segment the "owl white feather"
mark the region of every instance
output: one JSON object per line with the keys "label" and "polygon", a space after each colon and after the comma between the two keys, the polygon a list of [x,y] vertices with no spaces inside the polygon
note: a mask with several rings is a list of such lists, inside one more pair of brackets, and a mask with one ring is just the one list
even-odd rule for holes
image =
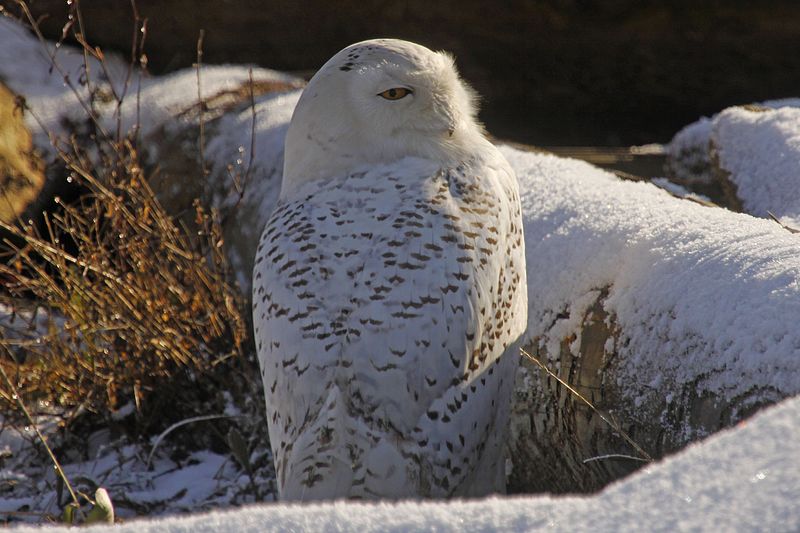
{"label": "owl white feather", "polygon": [[265,390],[269,429],[280,497],[287,500],[476,496],[505,491],[504,440],[518,355],[515,343],[525,329],[527,305],[523,236],[518,188],[514,172],[477,124],[474,93],[459,79],[452,57],[403,40],[371,40],[351,45],[331,58],[310,81],[296,107],[286,139],[284,174],[280,200],[262,234],[255,263],[253,305],[255,336]]}

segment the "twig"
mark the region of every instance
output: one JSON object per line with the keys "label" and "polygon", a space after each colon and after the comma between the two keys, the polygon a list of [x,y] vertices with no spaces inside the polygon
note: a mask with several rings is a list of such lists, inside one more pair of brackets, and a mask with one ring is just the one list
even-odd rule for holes
{"label": "twig", "polygon": [[[47,452],[54,465],[57,472],[63,481],[68,490],[73,501],[79,510],[80,506],[76,493],[68,479],[54,453],[48,444],[46,439],[39,429],[37,424],[33,419],[13,384],[4,369],[3,365],[0,365],[0,372],[5,382],[18,406],[23,413]],[[4,347],[7,351],[9,349]]]}
{"label": "twig", "polygon": [[[123,281],[113,274],[77,258],[66,252],[60,249],[55,248],[43,240],[20,232],[19,229],[0,220],[0,227],[21,238],[30,243],[35,243],[42,250],[52,254],[74,264],[81,266],[109,279],[121,284]],[[13,246],[11,242],[4,238],[6,244]]]}
{"label": "twig", "polygon": [[92,104],[85,101],[67,73],[61,67],[55,59],[55,53],[51,52],[37,22],[33,17],[25,1],[23,0],[17,0],[18,4],[24,13],[27,19],[38,39],[51,61],[51,66],[57,70],[61,76],[64,82],[70,89],[91,121],[94,126],[104,139],[110,142],[111,137],[102,126],[99,119],[92,108]]}
{"label": "twig", "polygon": [[204,114],[206,105],[203,99],[202,94],[201,79],[202,51],[204,36],[204,29],[200,29],[196,50],[196,69],[197,89],[199,109],[199,154],[201,170],[201,197],[206,201],[206,179],[209,173],[206,164],[205,156],[204,152],[205,148],[205,133]]}
{"label": "twig", "polygon": [[[251,113],[252,113],[251,124],[250,152],[247,166],[244,176],[240,178],[239,172],[231,172],[231,165],[228,165],[228,174],[232,181],[234,188],[238,193],[238,198],[234,205],[229,210],[228,208],[223,216],[223,225],[227,223],[227,218],[235,212],[243,200],[250,177],[255,157],[256,144],[255,140],[256,134],[257,115],[256,111],[254,95],[254,84],[252,68],[249,68],[249,90]],[[238,149],[243,152],[243,146]]]}
{"label": "twig", "polygon": [[800,229],[797,229],[787,225],[780,221],[772,212],[768,211],[767,212],[768,216],[775,222],[778,224],[783,228],[788,231],[794,234],[796,234],[800,233]]}
{"label": "twig", "polygon": [[611,459],[623,459],[636,461],[643,462],[650,462],[649,460],[629,455],[623,454],[607,454],[605,455],[597,456],[586,459],[581,462],[585,464],[596,461]]}
{"label": "twig", "polygon": [[219,414],[217,415],[204,415],[185,419],[173,424],[160,434],[155,441],[146,461],[146,468],[149,469],[151,465],[152,457],[162,441],[166,436],[174,430],[185,425],[197,422],[227,418],[236,418],[240,416],[236,415],[229,415]]}
{"label": "twig", "polygon": [[[139,139],[141,119],[141,82],[142,74],[147,72],[147,57],[144,51],[144,45],[146,41],[147,33],[147,26],[148,20],[146,17],[142,22],[140,31],[142,36],[138,46],[138,50],[132,50],[132,54],[135,54],[138,59],[137,82],[136,105],[136,119],[134,127],[134,134],[133,136],[137,146],[139,145]],[[135,17],[139,20],[138,9],[135,0],[131,0],[131,2]]]}
{"label": "twig", "polygon": [[79,32],[76,37],[82,49],[84,64],[84,74],[86,78],[86,84],[87,90],[90,96],[90,103],[93,107],[95,103],[94,91],[91,84],[91,68],[89,56],[89,52],[90,48],[85,37],[85,31],[83,21],[82,11],[80,7],[80,0],[73,0],[72,7],[76,15],[78,23],[78,28]]}
{"label": "twig", "polygon": [[255,144],[257,119],[254,95],[254,87],[253,74],[252,67],[248,69],[249,81],[250,104],[252,117],[251,122],[251,129],[250,150],[247,168],[244,175],[239,193],[239,198],[234,208],[238,207],[245,193],[250,177],[255,156],[255,152],[256,142]]}
{"label": "twig", "polygon": [[[122,91],[119,95],[114,87],[114,83],[109,83],[112,92],[117,103],[115,112],[116,116],[117,128],[116,138],[119,143],[122,137],[122,133],[121,129],[122,123],[122,105],[127,94],[132,75],[135,69],[137,61],[138,39],[140,28],[139,24],[141,19],[140,19],[135,0],[131,0],[131,4],[133,20],[133,27],[131,43],[131,56],[129,60],[124,81],[122,87]],[[100,62],[107,77],[111,82],[111,77],[106,67],[105,61]]]}
{"label": "twig", "polygon": [[549,375],[555,379],[571,393],[597,413],[599,417],[618,433],[643,457],[645,462],[652,462],[654,459],[631,438],[619,425],[604,414],[592,404],[592,403],[560,377],[553,372],[544,364],[540,360],[529,353],[525,349],[520,348],[521,354],[533,362]]}

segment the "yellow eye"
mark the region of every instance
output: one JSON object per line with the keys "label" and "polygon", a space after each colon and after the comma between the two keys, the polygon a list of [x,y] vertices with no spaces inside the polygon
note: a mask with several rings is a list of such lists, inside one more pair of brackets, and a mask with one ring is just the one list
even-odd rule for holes
{"label": "yellow eye", "polygon": [[398,100],[403,98],[413,93],[410,89],[399,87],[389,89],[378,94],[378,96],[388,100]]}

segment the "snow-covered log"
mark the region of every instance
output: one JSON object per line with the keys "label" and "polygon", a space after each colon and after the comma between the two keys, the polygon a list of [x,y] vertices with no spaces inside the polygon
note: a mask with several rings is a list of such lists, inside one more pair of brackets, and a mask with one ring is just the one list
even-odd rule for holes
{"label": "snow-covered log", "polygon": [[[150,182],[167,211],[176,214],[191,212],[191,201],[201,197],[207,205],[220,210],[227,255],[241,289],[249,294],[254,257],[259,237],[279,193],[283,164],[283,142],[294,107],[300,94],[301,80],[267,69],[225,66],[211,66],[200,69],[201,97],[197,88],[198,72],[192,68],[149,81],[141,91],[138,123],[142,129],[142,146],[145,162],[154,172]],[[130,125],[135,125],[136,109],[132,102],[126,102],[123,112]],[[203,127],[202,142],[200,135],[201,122]]]}
{"label": "snow-covered log", "polygon": [[706,191],[711,187],[713,179],[712,172],[712,167],[708,151],[711,127],[711,120],[705,116],[686,126],[676,133],[666,148],[666,156],[665,171],[671,180],[683,186],[698,190]]}
{"label": "snow-covered log", "polygon": [[[773,222],[674,198],[650,184],[627,182],[582,162],[505,148],[503,152],[519,175],[524,213],[529,295],[528,349],[622,428],[648,455],[659,457],[740,420],[760,407],[800,392],[800,244],[799,239]],[[585,460],[610,454],[641,456],[592,410],[527,360],[518,376],[518,395],[512,425],[512,488],[570,491],[597,488],[638,466],[630,459]]]}
{"label": "snow-covered log", "polygon": [[710,140],[714,171],[719,182],[725,184],[745,212],[761,217],[773,215],[789,226],[800,228],[800,107],[760,108],[750,106],[729,108],[715,117]]}
{"label": "snow-covered log", "polygon": [[[670,180],[691,190],[708,196],[720,204],[738,211],[742,211],[742,201],[737,196],[735,186],[725,179],[727,175],[719,173],[715,161],[715,150],[712,144],[712,137],[716,136],[720,123],[729,120],[721,116],[729,110],[726,110],[710,117],[703,117],[679,130],[666,147],[666,156],[665,171]],[[750,111],[800,107],[800,98],[786,98],[761,102],[742,107]]]}

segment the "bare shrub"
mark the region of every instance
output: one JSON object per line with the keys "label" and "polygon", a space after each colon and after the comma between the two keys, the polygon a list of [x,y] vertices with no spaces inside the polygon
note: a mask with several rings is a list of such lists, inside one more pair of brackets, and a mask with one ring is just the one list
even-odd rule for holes
{"label": "bare shrub", "polygon": [[199,230],[195,236],[176,225],[159,204],[141,170],[134,146],[126,139],[95,162],[76,144],[71,145],[72,152],[60,151],[72,179],[85,186],[88,192],[74,205],[61,204],[58,212],[45,216],[45,231],[39,232],[31,225],[3,226],[21,241],[20,245],[7,240],[14,254],[0,269],[12,296],[32,298],[62,322],[36,341],[21,347],[12,339],[0,340],[10,356],[0,360],[18,378],[17,389],[67,405],[80,404],[97,410],[115,406],[119,392],[138,397],[161,386],[182,367],[203,372],[240,352],[244,333],[238,292],[227,283],[228,270],[216,215],[195,203],[195,221]]}
{"label": "bare shrub", "polygon": [[[4,239],[8,254],[0,268],[7,298],[27,300],[46,310],[50,325],[26,337],[0,328],[0,364],[15,381],[15,388],[25,397],[58,405],[84,407],[97,412],[116,407],[121,399],[133,398],[137,406],[149,392],[164,391],[174,377],[207,373],[229,359],[241,355],[245,329],[241,311],[243,302],[239,291],[231,285],[217,213],[194,201],[194,223],[191,230],[179,224],[165,212],[148,184],[136,147],[138,124],[129,132],[122,132],[118,115],[116,132],[105,131],[98,115],[97,98],[109,98],[108,90],[86,76],[76,83],[71,80],[53,63],[86,112],[86,123],[74,128],[70,138],[60,138],[46,131],[63,165],[65,177],[83,187],[86,192],[74,203],[57,201],[57,210],[43,216],[43,223],[35,226],[31,221],[1,225],[12,237]],[[135,69],[146,64],[137,35],[145,35],[146,22],[139,21],[134,2],[135,27],[130,69],[122,90],[109,88],[119,110],[124,98],[139,98],[129,88]],[[87,74],[93,59],[107,72],[104,54],[84,41],[79,6],[76,1],[68,29],[83,48]],[[18,4],[46,48],[43,38],[23,1]],[[12,392],[0,389],[0,399],[11,402]],[[23,111],[36,115],[22,100]]]}

